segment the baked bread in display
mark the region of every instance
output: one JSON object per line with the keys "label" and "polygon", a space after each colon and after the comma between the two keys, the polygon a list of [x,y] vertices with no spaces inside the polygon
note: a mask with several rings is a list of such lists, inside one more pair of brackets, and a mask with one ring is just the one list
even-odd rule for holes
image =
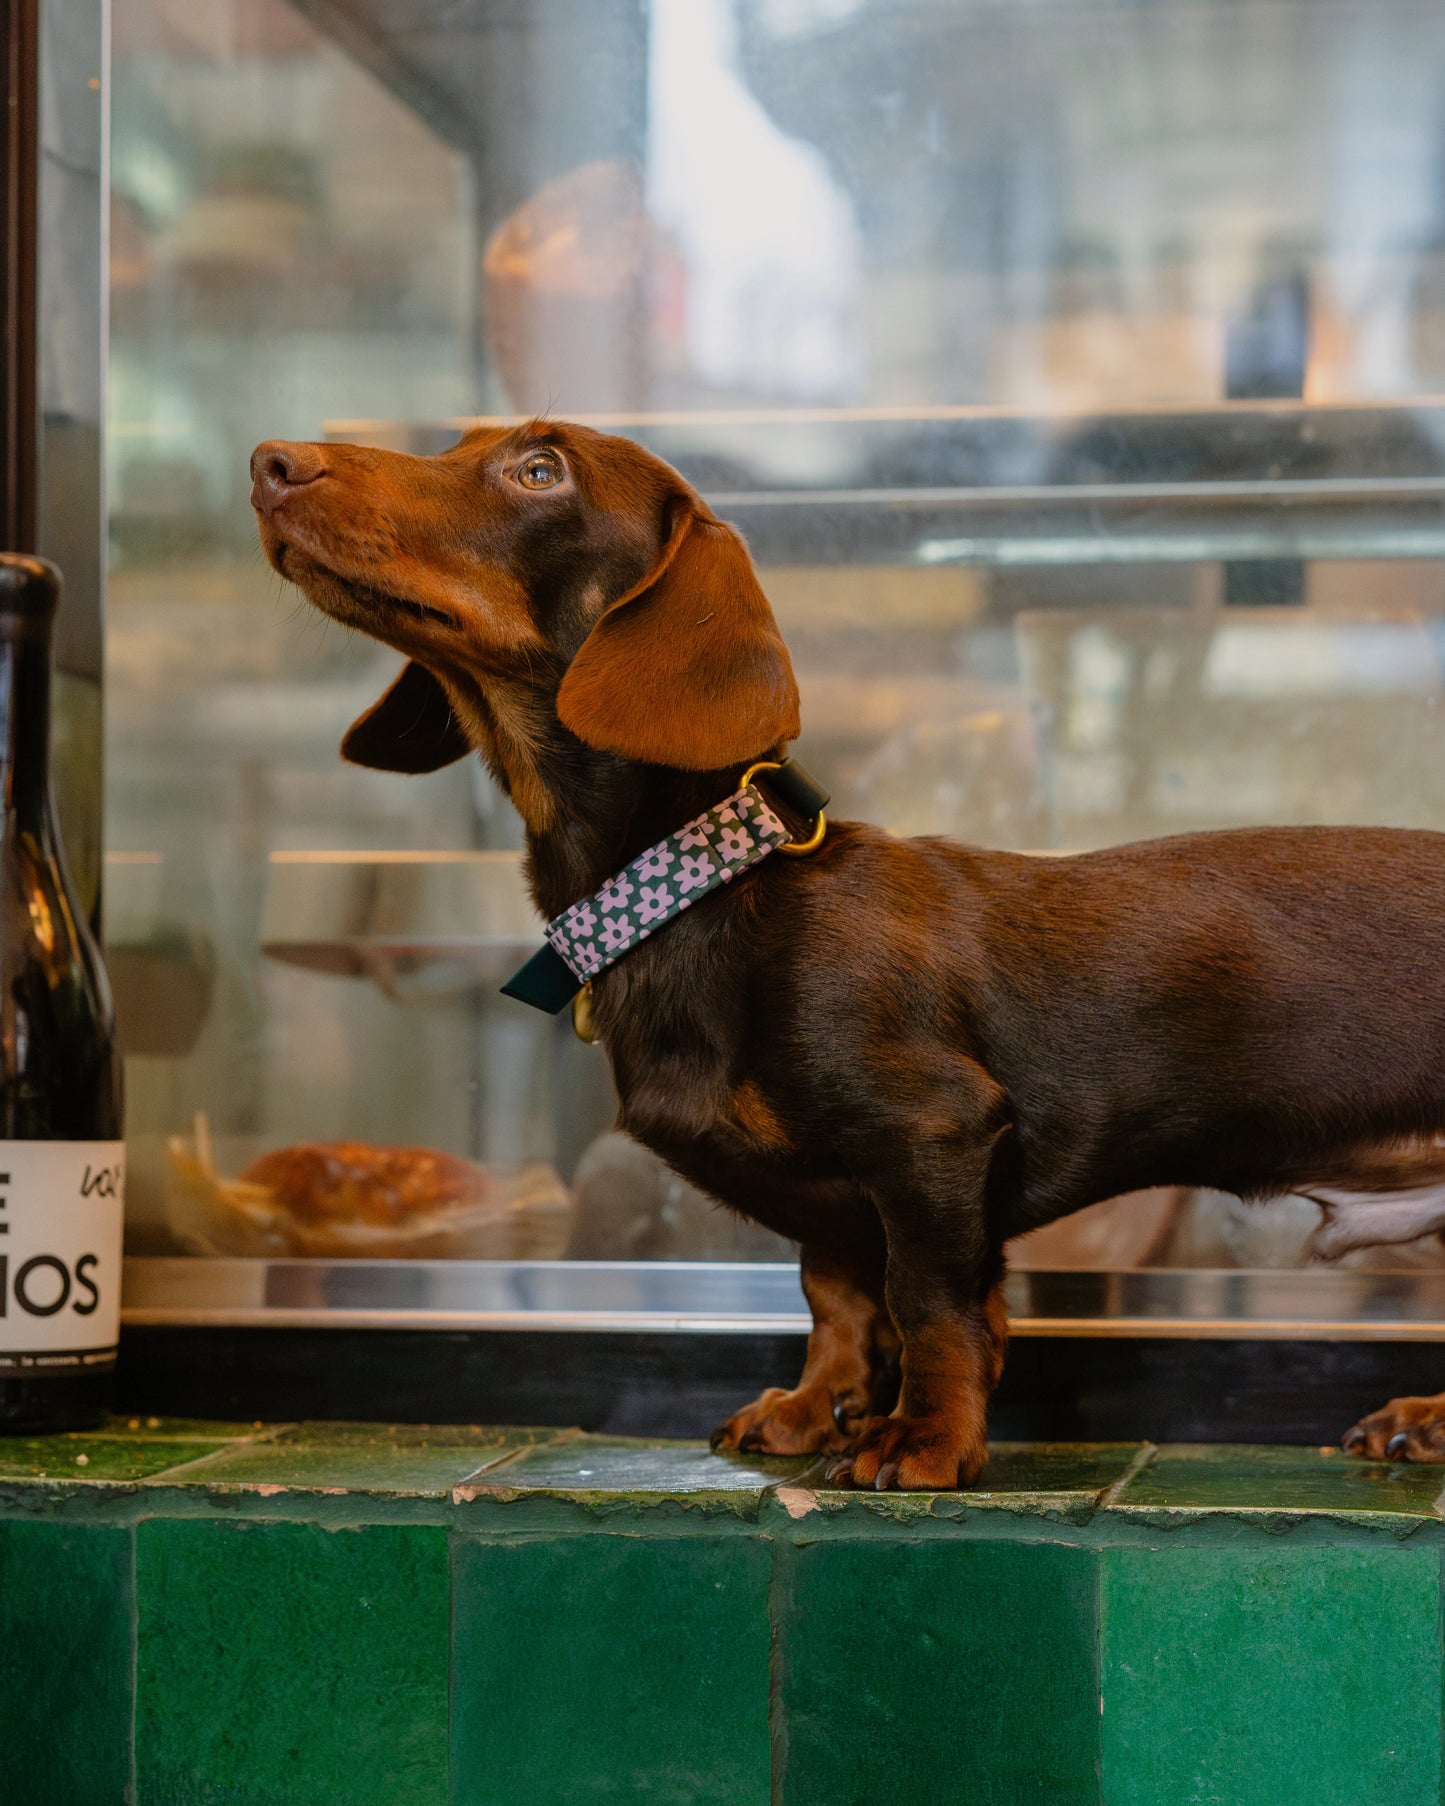
{"label": "baked bread in display", "polygon": [[176,1137],[168,1145],[166,1208],[172,1232],[187,1250],[198,1254],[327,1258],[554,1258],[566,1250],[573,1210],[572,1198],[553,1168],[541,1163],[501,1171],[428,1148],[377,1146],[360,1142],[305,1143],[266,1152],[230,1180],[216,1170],[205,1135],[194,1142]]}

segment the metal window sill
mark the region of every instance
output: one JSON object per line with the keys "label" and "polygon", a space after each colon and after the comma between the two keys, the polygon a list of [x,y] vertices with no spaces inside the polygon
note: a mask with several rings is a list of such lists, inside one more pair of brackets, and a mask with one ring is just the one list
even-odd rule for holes
{"label": "metal window sill", "polygon": [[[136,1257],[125,1262],[122,1318],[130,1326],[600,1332],[799,1334],[811,1324],[794,1265],[786,1263],[655,1262],[357,1261]],[[1445,1271],[1275,1270],[1014,1271],[1005,1289],[1014,1336],[1222,1339],[1445,1341]]]}

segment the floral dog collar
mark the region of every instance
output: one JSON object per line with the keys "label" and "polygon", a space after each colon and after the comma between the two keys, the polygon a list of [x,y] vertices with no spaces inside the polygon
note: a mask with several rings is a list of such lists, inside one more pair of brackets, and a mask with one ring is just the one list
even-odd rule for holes
{"label": "floral dog collar", "polygon": [[[827,824],[822,810],[829,797],[793,760],[751,766],[736,792],[636,857],[597,892],[573,904],[545,926],[546,944],[502,988],[502,993],[554,1014],[560,1012],[582,987],[702,897],[740,875],[774,851],[809,852],[821,843]],[[752,780],[762,770],[771,772],[770,785],[783,803],[817,821],[807,841],[792,842],[789,830]]]}

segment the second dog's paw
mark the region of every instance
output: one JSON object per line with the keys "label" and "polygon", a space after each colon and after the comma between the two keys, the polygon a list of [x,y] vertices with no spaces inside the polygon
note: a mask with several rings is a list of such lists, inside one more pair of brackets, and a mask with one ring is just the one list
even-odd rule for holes
{"label": "second dog's paw", "polygon": [[875,1417],[868,1422],[855,1450],[830,1465],[827,1478],[833,1484],[877,1490],[950,1490],[971,1484],[987,1461],[987,1449],[982,1437],[970,1440],[962,1436],[956,1426],[939,1417]]}
{"label": "second dog's paw", "polygon": [[1344,1450],[1368,1459],[1430,1463],[1445,1463],[1445,1394],[1428,1397],[1406,1397],[1393,1400],[1383,1409],[1363,1418],[1347,1432],[1342,1441]]}
{"label": "second dog's paw", "polygon": [[851,1446],[850,1421],[845,1400],[836,1403],[832,1392],[821,1384],[789,1390],[775,1387],[767,1390],[758,1399],[735,1414],[714,1432],[710,1444],[715,1450],[794,1455],[841,1451]]}

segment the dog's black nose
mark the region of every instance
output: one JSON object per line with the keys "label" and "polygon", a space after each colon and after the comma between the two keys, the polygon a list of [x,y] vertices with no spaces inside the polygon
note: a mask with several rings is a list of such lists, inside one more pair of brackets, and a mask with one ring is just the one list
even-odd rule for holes
{"label": "dog's black nose", "polygon": [[250,466],[253,482],[251,505],[259,512],[268,515],[280,506],[294,490],[314,481],[325,473],[323,449],[315,444],[269,441],[258,446],[252,455]]}

